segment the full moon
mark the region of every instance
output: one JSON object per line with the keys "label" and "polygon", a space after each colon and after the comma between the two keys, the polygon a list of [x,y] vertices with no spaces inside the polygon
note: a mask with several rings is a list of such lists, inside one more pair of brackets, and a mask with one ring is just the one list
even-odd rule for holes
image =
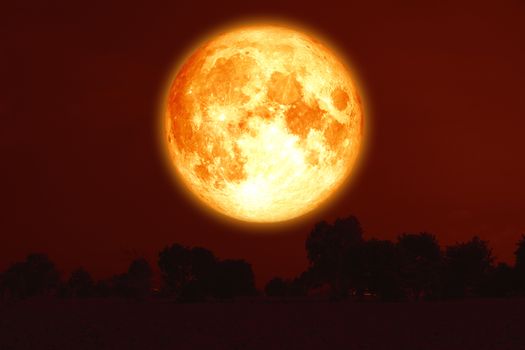
{"label": "full moon", "polygon": [[255,222],[280,222],[301,216],[317,208],[336,192],[350,175],[362,142],[363,110],[355,83],[349,70],[333,52],[312,36],[286,27],[257,25],[237,28],[212,38],[197,49],[184,63],[171,83],[164,106],[164,136],[170,160],[186,187],[206,205],[225,215],[244,221]]}

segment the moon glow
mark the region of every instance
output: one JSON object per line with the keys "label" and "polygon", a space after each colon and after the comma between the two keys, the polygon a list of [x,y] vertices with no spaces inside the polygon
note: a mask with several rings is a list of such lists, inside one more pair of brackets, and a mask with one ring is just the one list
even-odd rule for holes
{"label": "moon glow", "polygon": [[187,188],[205,204],[223,214],[243,221],[256,222],[276,222],[289,220],[312,211],[333,195],[352,171],[362,141],[363,113],[358,91],[349,71],[334,53],[314,38],[295,30],[274,26],[249,26],[232,30],[213,38],[198,48],[184,63],[171,83],[164,107],[164,136],[171,162]]}

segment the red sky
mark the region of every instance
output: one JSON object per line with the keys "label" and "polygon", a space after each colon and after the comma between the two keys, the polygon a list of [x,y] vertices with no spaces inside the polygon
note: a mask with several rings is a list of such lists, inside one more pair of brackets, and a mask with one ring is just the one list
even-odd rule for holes
{"label": "red sky", "polygon": [[[138,5],[111,3],[27,2],[4,5],[0,15],[0,63],[0,154],[1,160],[0,269],[32,252],[47,252],[65,274],[81,264],[99,278],[123,271],[134,256],[145,255],[155,264],[155,254],[166,245],[176,242],[207,247],[223,258],[243,258],[252,263],[260,285],[273,275],[292,276],[306,267],[304,240],[313,224],[323,218],[329,220],[352,213],[359,217],[367,237],[394,239],[400,233],[426,230],[436,234],[443,245],[465,240],[476,234],[490,241],[496,256],[510,262],[516,241],[525,231],[525,164],[523,160],[525,121],[525,2],[516,0],[485,3],[453,1],[436,3],[411,1],[379,2],[363,1],[353,4],[291,2],[279,1],[259,6],[249,2],[218,2],[214,7],[194,2],[145,3]],[[351,185],[323,212],[269,234],[231,225],[197,208],[173,183],[159,150],[156,130],[158,102],[172,67],[201,36],[230,22],[262,16],[288,19],[320,32],[348,56],[359,74],[367,104],[368,145]]]}

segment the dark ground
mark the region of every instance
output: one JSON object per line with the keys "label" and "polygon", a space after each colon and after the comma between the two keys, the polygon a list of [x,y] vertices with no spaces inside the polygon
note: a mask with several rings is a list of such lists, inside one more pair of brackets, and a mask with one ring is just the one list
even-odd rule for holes
{"label": "dark ground", "polygon": [[0,349],[179,349],[410,349],[439,350],[468,349],[525,349],[524,299],[492,300],[477,300],[454,302],[412,303],[294,302],[284,303],[250,302],[195,304],[177,304],[160,300],[141,302],[107,299],[93,300],[30,300],[0,305]]}

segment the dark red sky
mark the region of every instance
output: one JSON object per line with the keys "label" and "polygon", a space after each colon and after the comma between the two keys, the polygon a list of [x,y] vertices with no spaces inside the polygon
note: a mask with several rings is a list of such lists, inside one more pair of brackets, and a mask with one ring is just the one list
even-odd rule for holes
{"label": "dark red sky", "polygon": [[[252,263],[260,285],[272,275],[292,276],[307,266],[303,241],[315,221],[354,213],[361,221],[367,236],[392,239],[401,232],[426,230],[435,233],[443,245],[467,239],[476,234],[490,241],[497,257],[511,262],[514,245],[525,229],[525,2],[516,0],[481,3],[395,1],[382,3],[366,1],[344,5],[326,1],[294,4],[283,1],[257,6],[251,2],[229,3],[221,1],[212,7],[192,1],[145,2],[141,5],[55,1],[2,5],[0,17],[0,117],[1,196],[0,239],[0,269],[34,251],[47,252],[64,273],[81,264],[100,278],[123,270],[135,255],[146,255],[154,264],[156,251],[173,242],[205,246],[223,258],[244,258]],[[156,130],[158,101],[174,63],[204,34],[231,21],[260,16],[286,18],[317,30],[350,57],[362,80],[367,103],[368,146],[359,170],[350,187],[322,213],[268,235],[228,224],[194,206],[174,185],[159,150]]]}

